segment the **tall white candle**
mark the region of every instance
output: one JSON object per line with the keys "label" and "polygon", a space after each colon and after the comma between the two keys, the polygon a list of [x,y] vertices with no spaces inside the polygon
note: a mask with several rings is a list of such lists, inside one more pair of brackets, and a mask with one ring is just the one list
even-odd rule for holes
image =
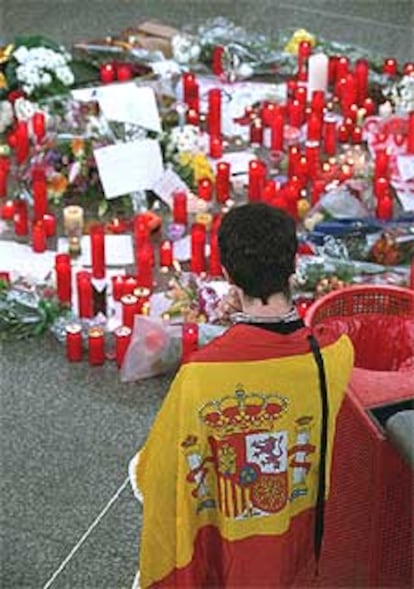
{"label": "tall white candle", "polygon": [[313,91],[320,90],[326,92],[328,84],[328,69],[329,57],[322,53],[310,55],[308,63],[308,76],[307,97],[308,101],[311,99]]}

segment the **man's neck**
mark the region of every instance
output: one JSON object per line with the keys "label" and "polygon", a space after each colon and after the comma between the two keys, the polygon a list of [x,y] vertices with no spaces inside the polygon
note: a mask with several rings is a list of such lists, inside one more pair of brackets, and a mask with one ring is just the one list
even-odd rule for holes
{"label": "man's neck", "polygon": [[247,297],[242,294],[241,298],[242,302],[242,311],[250,316],[261,317],[278,318],[286,315],[292,310],[292,303],[282,294],[278,293],[269,297],[267,304],[264,304],[260,299]]}

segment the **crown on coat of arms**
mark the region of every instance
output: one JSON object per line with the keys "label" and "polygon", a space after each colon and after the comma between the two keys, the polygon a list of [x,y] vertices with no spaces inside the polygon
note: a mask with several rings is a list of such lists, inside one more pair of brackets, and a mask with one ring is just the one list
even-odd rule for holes
{"label": "crown on coat of arms", "polygon": [[288,400],[277,393],[262,393],[256,392],[246,393],[242,387],[238,386],[235,393],[207,403],[199,411],[199,416],[209,430],[220,437],[236,433],[241,433],[251,429],[271,430],[274,423],[287,411]]}

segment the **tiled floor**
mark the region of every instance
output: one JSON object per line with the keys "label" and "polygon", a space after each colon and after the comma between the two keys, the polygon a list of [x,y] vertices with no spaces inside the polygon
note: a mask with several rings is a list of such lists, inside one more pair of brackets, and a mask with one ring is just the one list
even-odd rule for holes
{"label": "tiled floor", "polygon": [[[92,369],[85,363],[69,366],[58,343],[48,337],[40,342],[6,344],[0,351],[0,415],[1,569],[0,586],[4,589],[38,588],[43,586],[105,506],[125,479],[128,461],[144,439],[169,382],[168,376],[128,385],[120,384],[116,368],[112,364]],[[393,55],[402,61],[414,60],[414,9],[412,0],[317,0],[282,2],[267,0],[220,0],[140,0],[89,0],[0,0],[0,37],[11,39],[15,34],[42,33],[68,44],[74,41],[115,32],[144,17],[155,17],[178,25],[201,21],[208,17],[223,15],[254,29],[271,35],[274,31],[303,27],[327,38],[356,43],[386,55]],[[141,510],[127,487],[119,499],[68,564],[51,587],[58,589],[116,589],[130,587],[135,570]]]}

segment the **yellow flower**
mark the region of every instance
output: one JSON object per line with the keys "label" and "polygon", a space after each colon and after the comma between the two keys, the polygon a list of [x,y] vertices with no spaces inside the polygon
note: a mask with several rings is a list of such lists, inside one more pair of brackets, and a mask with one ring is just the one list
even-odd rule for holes
{"label": "yellow flower", "polygon": [[294,33],[286,45],[284,49],[285,52],[295,55],[298,53],[300,43],[303,41],[308,41],[313,48],[316,44],[316,37],[304,29],[300,29],[294,32]]}
{"label": "yellow flower", "polygon": [[190,165],[192,161],[192,156],[191,152],[181,152],[179,155],[179,161],[180,165],[185,166]]}
{"label": "yellow flower", "polygon": [[0,89],[6,89],[8,86],[6,78],[3,73],[0,72]]}
{"label": "yellow flower", "polygon": [[215,177],[212,169],[205,155],[201,153],[194,155],[192,160],[191,165],[193,169],[194,177],[196,183],[203,178],[207,178],[214,181]]}

